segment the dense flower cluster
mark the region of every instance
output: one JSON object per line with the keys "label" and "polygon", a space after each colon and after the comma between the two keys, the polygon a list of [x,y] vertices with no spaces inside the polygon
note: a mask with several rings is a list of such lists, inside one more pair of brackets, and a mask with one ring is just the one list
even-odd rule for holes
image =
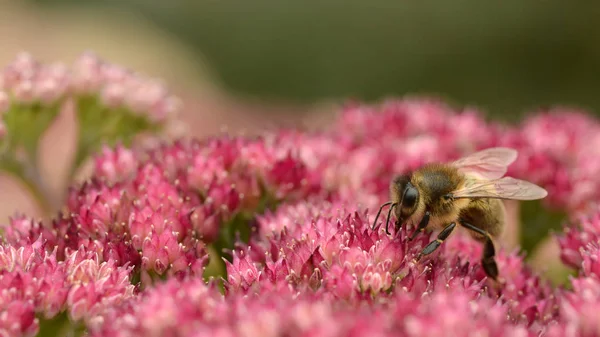
{"label": "dense flower cluster", "polygon": [[582,336],[595,336],[600,334],[600,325],[596,314],[600,308],[600,214],[596,212],[585,216],[580,216],[577,223],[566,227],[563,234],[558,239],[561,249],[561,258],[565,264],[577,270],[579,276],[571,279],[572,291],[568,290],[562,291],[560,298],[560,310],[561,324],[552,327],[549,331],[549,336],[563,336],[567,335]]}
{"label": "dense flower cluster", "polygon": [[61,196],[57,197],[51,194],[48,184],[40,174],[38,151],[42,137],[60,113],[68,111],[74,112],[77,124],[77,139],[74,159],[67,173],[71,180],[87,159],[104,145],[128,144],[149,134],[169,137],[179,105],[177,100],[160,81],[137,74],[122,67],[102,60],[91,54],[84,54],[71,65],[60,63],[49,64],[38,61],[26,53],[21,53],[0,72],[0,171],[10,174],[26,185],[42,210],[49,215],[61,206]]}
{"label": "dense flower cluster", "polygon": [[450,334],[458,336],[480,335],[495,336],[536,336],[523,326],[511,324],[505,307],[486,297],[480,297],[473,303],[473,296],[460,290],[449,288],[421,295],[401,292],[390,297],[387,302],[365,306],[343,303],[327,298],[316,298],[310,294],[295,295],[287,292],[271,291],[248,297],[236,295],[223,297],[213,288],[198,280],[187,280],[183,282],[170,281],[157,287],[130,304],[125,317],[116,312],[107,318],[113,322],[94,332],[92,336],[182,336],[203,335],[230,336],[397,336],[437,336]]}
{"label": "dense flower cluster", "polygon": [[[77,153],[81,157],[88,155],[101,145],[100,140],[113,144],[118,138],[128,139],[140,132],[155,128],[159,128],[171,120],[178,110],[178,102],[158,80],[147,78],[114,64],[103,61],[92,54],[84,54],[71,65],[60,63],[47,64],[39,62],[28,53],[21,53],[0,74],[0,141],[8,135],[7,143],[9,152],[22,145],[28,151],[37,144],[38,139],[62,109],[67,106],[75,106],[82,136],[77,145],[86,147],[87,153]],[[85,158],[76,158],[79,162]],[[119,127],[113,126],[123,124]]]}
{"label": "dense flower cluster", "polygon": [[359,202],[370,208],[377,207],[383,197],[387,195],[388,185],[393,176],[415,169],[428,162],[449,161],[476,150],[492,146],[499,143],[499,133],[504,127],[485,122],[476,111],[468,110],[458,113],[440,102],[424,100],[406,100],[386,102],[380,107],[349,105],[331,128],[320,134],[310,134],[286,133],[284,139],[289,147],[297,149],[308,166],[321,172],[321,185],[344,199]]}
{"label": "dense flower cluster", "polygon": [[[12,64],[8,65],[2,74],[1,88],[4,92],[3,95],[5,99],[11,97],[15,102],[26,103],[31,103],[36,101],[48,104],[56,101],[63,97],[69,89],[68,71],[65,65],[60,63],[52,64],[42,64],[38,62],[29,54],[23,53],[18,55]],[[4,108],[8,108],[6,100]]]}
{"label": "dense flower cluster", "polygon": [[509,174],[522,175],[528,179],[545,187],[549,193],[547,200],[551,206],[567,209],[574,216],[582,212],[588,212],[595,207],[595,203],[600,199],[598,180],[595,176],[600,166],[598,151],[600,144],[600,123],[590,115],[580,112],[556,109],[536,114],[524,121],[519,128],[506,134],[501,144],[519,149],[519,158],[509,169]]}
{"label": "dense flower cluster", "polygon": [[85,53],[72,66],[70,81],[70,87],[73,92],[79,95],[87,95],[99,93],[103,104],[111,108],[126,108],[137,114],[146,114],[148,118],[154,122],[161,122],[172,116],[176,112],[179,103],[177,99],[170,94],[167,89],[159,80],[151,79],[120,66],[103,61],[91,53]]}
{"label": "dense flower cluster", "polygon": [[[473,110],[457,112],[440,102],[410,99],[387,102],[381,106],[348,105],[333,126],[318,133],[284,130],[254,138],[228,137],[161,143],[150,148],[105,145],[94,159],[94,175],[81,186],[72,186],[60,213],[48,222],[16,214],[3,229],[0,250],[0,336],[36,335],[41,323],[67,314],[70,325],[83,324],[92,336],[322,336],[437,336],[450,334],[457,336],[599,336],[600,330],[594,314],[600,307],[600,213],[581,214],[600,201],[597,157],[600,122],[579,113],[555,111],[537,115],[514,127],[487,122]],[[494,146],[509,146],[519,150],[520,156],[508,174],[538,183],[550,191],[547,205],[569,211],[577,225],[567,227],[560,240],[563,261],[580,272],[571,279],[572,289],[556,289],[530,270],[521,255],[496,245],[496,259],[500,272],[499,283],[487,278],[480,265],[482,245],[458,230],[434,253],[416,262],[416,256],[436,235],[425,232],[409,240],[415,228],[405,226],[387,236],[383,227],[371,228],[376,208],[388,198],[388,185],[393,176],[434,161],[451,161],[473,151]],[[94,124],[105,112],[143,117],[158,124],[170,115],[174,102],[161,85],[85,54],[70,68],[39,65],[24,55],[4,72],[0,109],[32,99],[48,102],[75,94],[81,122]],[[204,281],[207,266],[224,258],[224,280]],[[115,119],[126,127],[132,119]]]}
{"label": "dense flower cluster", "polygon": [[298,291],[310,290],[323,296],[352,301],[376,298],[382,299],[391,293],[406,292],[420,294],[447,288],[463,289],[468,293],[479,295],[483,293],[506,304],[508,311],[513,319],[526,320],[528,324],[545,322],[555,317],[555,294],[551,288],[528,270],[520,256],[500,251],[497,258],[503,277],[504,284],[499,288],[492,282],[488,281],[478,263],[481,257],[481,246],[462,233],[458,233],[433,255],[420,263],[416,263],[415,257],[434,236],[422,235],[411,241],[406,240],[412,234],[403,228],[391,238],[382,228],[372,232],[370,219],[365,212],[355,211],[351,213],[344,210],[344,206],[324,203],[312,205],[303,203],[295,206],[282,207],[276,215],[262,217],[259,221],[259,235],[251,240],[247,251],[241,250],[232,264],[228,264],[228,277],[227,290],[231,292],[256,293],[288,288]]}
{"label": "dense flower cluster", "polygon": [[127,266],[119,267],[111,260],[101,263],[98,255],[82,248],[74,251],[68,251],[64,261],[57,260],[56,249],[49,253],[45,248],[46,242],[40,238],[31,244],[22,245],[18,248],[8,245],[0,245],[0,331],[3,335],[16,336],[20,335],[33,336],[39,331],[39,318],[51,319],[64,310],[68,312],[69,318],[75,321],[83,320],[90,326],[101,323],[104,310],[108,307],[115,306],[133,296],[134,287],[130,282],[129,276],[130,270]]}
{"label": "dense flower cluster", "polygon": [[[561,249],[561,257],[563,262],[569,266],[576,269],[591,270],[592,266],[596,268],[598,255],[598,245],[600,245],[600,213],[594,213],[584,217],[580,217],[579,221],[571,226],[566,226],[563,233],[558,239]],[[600,278],[600,271],[596,271],[596,275]]]}
{"label": "dense flower cluster", "polygon": [[115,64],[108,63],[89,53],[83,54],[71,65],[60,63],[45,64],[40,62],[27,53],[20,53],[12,63],[6,66],[0,76],[1,106],[3,112],[9,108],[9,103],[19,105],[38,103],[48,105],[55,103],[68,96],[99,95],[103,104],[111,108],[126,107],[135,113],[146,114],[151,121],[159,122],[165,120],[177,111],[178,102],[159,81],[142,76]]}
{"label": "dense flower cluster", "polygon": [[600,122],[587,114],[570,110],[552,110],[534,115],[515,127],[485,121],[477,111],[468,109],[458,113],[442,103],[435,101],[407,99],[387,102],[378,107],[357,105],[348,106],[334,125],[324,135],[288,134],[290,145],[299,149],[301,156],[310,167],[317,167],[322,174],[322,184],[348,199],[364,203],[371,208],[376,206],[382,196],[387,194],[389,181],[394,175],[412,170],[426,163],[450,161],[477,150],[495,146],[504,146],[518,149],[519,155],[516,162],[509,167],[509,175],[532,181],[546,188],[549,194],[544,202],[550,206],[567,210],[574,214],[587,211],[600,199],[598,184],[595,174],[600,168],[597,152],[600,147]]}
{"label": "dense flower cluster", "polygon": [[66,249],[76,249],[81,246],[100,255],[104,261],[112,261],[119,265],[129,264],[144,271],[141,277],[189,274],[201,275],[208,261],[206,246],[218,240],[233,240],[233,236],[221,238],[219,232],[238,215],[255,211],[264,201],[303,196],[310,192],[307,170],[290,152],[283,152],[263,140],[217,139],[204,142],[180,142],[135,156],[132,151],[119,146],[113,151],[106,149],[96,159],[96,176],[81,187],[71,189],[65,210],[49,227],[22,217],[15,217],[5,231],[4,239],[13,244],[27,244],[42,234],[51,247],[58,247],[58,258],[64,258]]}

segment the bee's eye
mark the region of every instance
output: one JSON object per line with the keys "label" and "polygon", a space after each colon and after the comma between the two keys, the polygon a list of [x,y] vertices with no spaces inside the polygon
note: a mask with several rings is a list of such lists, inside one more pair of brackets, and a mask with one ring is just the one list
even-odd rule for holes
{"label": "bee's eye", "polygon": [[452,199],[452,195],[451,194],[447,194],[443,196],[443,199],[446,201],[450,201]]}
{"label": "bee's eye", "polygon": [[418,197],[418,191],[416,188],[412,186],[408,186],[405,190],[405,191],[402,202],[404,208],[405,207],[410,208],[414,207]]}

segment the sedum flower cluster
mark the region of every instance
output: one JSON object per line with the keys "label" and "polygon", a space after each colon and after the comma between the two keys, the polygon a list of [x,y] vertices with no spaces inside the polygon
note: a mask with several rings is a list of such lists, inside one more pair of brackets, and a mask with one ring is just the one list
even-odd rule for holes
{"label": "sedum flower cluster", "polygon": [[[222,136],[206,139],[184,139],[143,148],[106,143],[94,158],[94,173],[85,183],[72,185],[63,206],[47,221],[16,213],[1,229],[0,262],[0,336],[38,336],[56,332],[95,336],[600,336],[600,230],[598,158],[600,122],[585,114],[559,110],[539,112],[516,126],[488,122],[473,109],[458,111],[431,99],[401,99],[370,106],[355,104],[342,108],[336,122],[321,132],[282,130],[255,137]],[[566,286],[557,287],[533,272],[520,251],[509,251],[496,243],[500,282],[488,279],[480,264],[482,245],[458,230],[435,252],[416,263],[415,257],[436,235],[426,232],[409,241],[414,229],[403,227],[388,236],[383,228],[371,229],[378,206],[388,199],[388,183],[396,174],[407,172],[429,162],[448,161],[491,146],[511,146],[521,153],[508,174],[540,184],[550,192],[543,205],[569,213],[570,217],[558,239],[564,263],[576,271]],[[76,75],[69,75],[84,102],[92,96],[105,107],[149,112],[160,120],[169,109],[164,100],[144,100],[138,90],[164,98],[162,92],[124,75],[118,68],[100,66],[96,58],[85,56],[78,62]],[[44,80],[36,81],[27,97],[20,81],[6,82],[12,104],[31,96],[51,103],[71,90],[67,84],[60,95],[44,91]],[[61,77],[46,68],[55,84]],[[100,108],[85,118],[99,118]]]}
{"label": "sedum flower cluster", "polygon": [[61,206],[62,196],[54,196],[49,189],[48,182],[43,179],[38,161],[40,143],[44,134],[60,114],[70,111],[74,114],[77,125],[77,138],[74,157],[66,175],[72,179],[90,156],[97,153],[103,145],[130,144],[150,133],[168,132],[180,105],[178,101],[161,82],[103,60],[90,53],[83,54],[71,64],[42,62],[25,53],[20,53],[0,74],[0,172],[10,174],[26,186],[46,214],[51,214]]}

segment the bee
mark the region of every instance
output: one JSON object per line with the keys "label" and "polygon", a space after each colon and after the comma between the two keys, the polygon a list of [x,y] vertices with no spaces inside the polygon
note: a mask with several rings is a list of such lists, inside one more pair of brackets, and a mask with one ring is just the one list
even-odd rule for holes
{"label": "bee", "polygon": [[395,226],[397,232],[403,223],[418,224],[409,241],[414,240],[418,234],[428,229],[440,231],[436,239],[423,248],[416,258],[417,262],[425,255],[433,253],[449,236],[458,225],[467,229],[471,237],[484,245],[481,264],[486,274],[495,281],[498,276],[498,269],[495,259],[494,241],[501,235],[505,225],[506,214],[502,199],[519,200],[537,200],[547,196],[547,190],[532,183],[506,176],[507,167],[516,160],[518,153],[515,149],[497,147],[480,151],[449,163],[431,163],[406,174],[396,176],[391,182],[389,186],[391,200],[381,205],[373,224],[373,231],[384,206],[390,206],[386,222],[386,232],[389,236],[389,222],[392,211],[396,218]]}

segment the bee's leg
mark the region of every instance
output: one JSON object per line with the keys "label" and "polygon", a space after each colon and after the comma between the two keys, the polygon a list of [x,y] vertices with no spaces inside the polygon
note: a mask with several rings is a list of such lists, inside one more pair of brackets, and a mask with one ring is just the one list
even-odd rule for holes
{"label": "bee's leg", "polygon": [[392,204],[392,205],[389,209],[386,220],[386,233],[387,235],[391,235],[391,233],[389,231],[389,222],[393,208],[394,208],[394,204]]}
{"label": "bee's leg", "polygon": [[460,221],[461,225],[466,228],[475,232],[485,237],[483,254],[481,262],[483,268],[486,274],[492,279],[497,280],[498,274],[499,274],[497,265],[495,259],[495,248],[491,236],[488,232],[481,229],[470,224]]}
{"label": "bee's leg", "polygon": [[418,255],[416,259],[418,262],[424,255],[428,255],[434,252],[452,232],[456,228],[456,223],[452,222],[441,231],[438,235],[436,239],[428,244]]}
{"label": "bee's leg", "polygon": [[417,228],[413,234],[409,239],[409,241],[411,241],[415,239],[418,234],[423,232],[427,226],[429,222],[430,218],[430,213],[428,210],[424,215],[419,224]]}

